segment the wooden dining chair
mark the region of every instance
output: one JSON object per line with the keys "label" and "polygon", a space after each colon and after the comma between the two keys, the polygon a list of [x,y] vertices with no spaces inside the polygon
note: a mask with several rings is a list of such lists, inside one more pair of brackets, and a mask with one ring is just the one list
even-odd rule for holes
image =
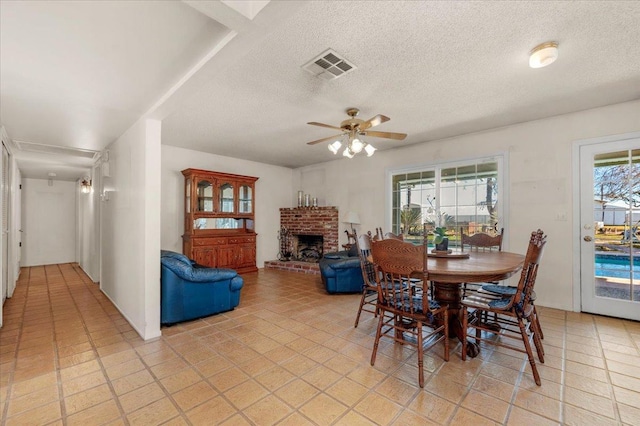
{"label": "wooden dining chair", "polygon": [[382,239],[394,239],[402,241],[404,241],[404,237],[403,234],[395,234],[391,232],[388,232],[384,234],[384,238]]}
{"label": "wooden dining chair", "polygon": [[371,243],[372,239],[370,233],[359,235],[354,229],[354,234],[362,272],[364,283],[360,302],[354,326],[357,328],[362,311],[373,313],[376,317],[378,313],[376,306],[377,304],[377,284],[375,276],[375,267],[371,260]]}
{"label": "wooden dining chair", "polygon": [[[477,344],[481,341],[519,351],[527,354],[536,385],[540,386],[541,382],[531,345],[532,340],[540,362],[544,364],[544,356],[538,324],[534,317],[534,306],[531,302],[531,295],[534,289],[538,270],[547,238],[541,230],[532,232],[519,281],[514,294],[509,297],[483,300],[477,296],[462,299],[462,360],[466,359],[468,329],[475,329],[475,340]],[[495,313],[495,323],[487,323],[485,313]],[[524,347],[509,344],[507,339],[522,341]],[[498,336],[487,336],[486,333],[498,334]]]}
{"label": "wooden dining chair", "polygon": [[[461,252],[469,251],[482,252],[501,251],[503,242],[504,228],[501,228],[500,233],[494,236],[484,233],[476,233],[472,235],[465,234],[464,227],[460,227],[460,232]],[[468,296],[468,292],[473,291],[478,291],[484,283],[463,283],[463,297]],[[490,284],[498,284],[497,282],[493,282]]]}
{"label": "wooden dining chair", "polygon": [[[447,305],[442,306],[428,297],[429,276],[428,278],[426,236],[422,247],[394,239],[385,239],[381,241],[372,242],[372,256],[376,271],[377,289],[377,307],[379,314],[378,325],[371,358],[371,365],[375,364],[377,351],[381,337],[388,337],[399,343],[412,345],[417,348],[419,380],[419,387],[424,387],[423,357],[425,341],[429,350],[440,341],[444,341],[444,360],[449,361],[448,316]],[[417,284],[411,283],[411,277],[419,274],[421,281]]]}

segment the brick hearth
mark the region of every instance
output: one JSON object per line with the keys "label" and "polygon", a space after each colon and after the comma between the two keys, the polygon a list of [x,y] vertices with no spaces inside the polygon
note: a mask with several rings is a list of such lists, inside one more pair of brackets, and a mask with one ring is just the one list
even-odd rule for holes
{"label": "brick hearth", "polygon": [[264,265],[265,269],[273,269],[282,270],[300,273],[320,275],[319,263],[315,263],[296,261],[285,261],[273,260],[271,261],[265,261]]}
{"label": "brick hearth", "polygon": [[[292,235],[323,235],[323,253],[333,252],[338,251],[339,229],[339,216],[337,207],[329,207],[303,208],[280,208],[280,223],[281,227],[286,227]],[[320,274],[318,263],[314,263],[293,261],[281,261],[276,260],[265,262],[265,269],[276,269],[311,274]]]}

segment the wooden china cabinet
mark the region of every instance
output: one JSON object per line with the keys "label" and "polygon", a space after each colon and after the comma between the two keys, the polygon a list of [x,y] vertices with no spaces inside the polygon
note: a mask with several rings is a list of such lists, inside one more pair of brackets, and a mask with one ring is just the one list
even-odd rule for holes
{"label": "wooden china cabinet", "polygon": [[181,171],[185,178],[185,232],[183,236],[183,253],[200,264],[211,267],[233,269],[241,273],[257,271],[256,262],[256,239],[254,215],[255,209],[255,184],[257,177],[246,176],[195,169],[188,169]]}

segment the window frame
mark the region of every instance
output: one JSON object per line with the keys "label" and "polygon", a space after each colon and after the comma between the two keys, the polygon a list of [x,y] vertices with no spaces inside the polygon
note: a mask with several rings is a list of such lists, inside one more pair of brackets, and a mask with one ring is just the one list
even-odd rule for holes
{"label": "window frame", "polygon": [[[439,194],[441,182],[441,170],[450,168],[470,166],[485,163],[493,162],[497,163],[497,175],[498,201],[497,210],[498,222],[497,227],[500,228],[508,229],[509,221],[508,206],[509,208],[509,187],[504,183],[509,182],[508,177],[508,153],[502,152],[484,156],[472,157],[447,161],[438,161],[416,164],[408,166],[401,166],[386,169],[385,184],[385,221],[386,227],[390,232],[393,228],[393,177],[400,174],[406,174],[429,171],[434,171],[436,183],[435,191]],[[508,249],[508,240],[506,237],[503,242],[503,249]],[[436,197],[437,207],[439,207],[439,197]]]}

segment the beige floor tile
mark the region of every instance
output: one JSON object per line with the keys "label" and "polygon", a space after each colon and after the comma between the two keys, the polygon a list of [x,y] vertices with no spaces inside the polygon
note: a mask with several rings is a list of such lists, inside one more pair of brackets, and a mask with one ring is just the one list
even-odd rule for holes
{"label": "beige floor tile", "polygon": [[484,345],[479,357],[462,362],[459,343],[452,341],[452,359],[446,364],[437,351],[424,355],[425,389],[419,389],[415,349],[384,340],[380,346],[375,367],[369,365],[376,320],[370,314],[353,329],[354,314],[360,295],[327,295],[318,277],[269,271],[246,275],[241,305],[233,311],[163,329],[163,337],[145,343],[93,283],[73,263],[23,269],[21,282],[3,308],[5,324],[0,334],[0,413],[0,424],[99,424],[120,425],[141,423],[249,425],[254,424],[300,425],[313,424],[355,425],[384,424],[404,425],[423,424],[558,424],[561,418],[566,425],[638,424],[640,388],[640,326],[633,322],[538,307],[545,331],[546,363],[538,364],[543,386],[536,386],[524,354],[502,348]]}
{"label": "beige floor tile", "polygon": [[[334,426],[372,426],[378,424],[373,422],[365,417],[353,411],[349,411],[334,424]],[[402,423],[406,425],[408,423]]]}
{"label": "beige floor tile", "polygon": [[637,406],[640,399],[640,393],[627,389],[614,386],[613,389],[616,400],[621,403],[631,406]]}
{"label": "beige floor tile", "polygon": [[540,394],[521,389],[519,389],[516,396],[515,405],[530,411],[537,413],[554,421],[560,421],[561,410],[560,401],[558,400],[552,399]]}
{"label": "beige floor tile", "polygon": [[640,426],[640,408],[637,406],[631,406],[623,404],[619,404],[618,408],[621,420],[626,424],[636,426]]}
{"label": "beige floor tile", "polygon": [[106,368],[107,375],[110,380],[115,380],[122,377],[127,376],[134,373],[144,369],[145,367],[143,363],[136,357],[136,358]]}
{"label": "beige floor tile", "polygon": [[291,412],[291,408],[277,397],[269,394],[268,396],[248,407],[243,410],[243,413],[255,424],[266,425],[273,425],[285,417]]}
{"label": "beige floor tile", "polygon": [[236,414],[222,423],[220,423],[220,426],[253,426],[254,424],[255,423],[249,421],[247,418],[240,414]]}
{"label": "beige floor tile", "polygon": [[106,424],[109,422],[116,420],[120,421],[121,414],[115,401],[116,400],[109,400],[107,401],[89,408],[67,417],[67,423],[69,426],[76,425],[82,425],[80,426],[91,425]]}
{"label": "beige floor tile", "polygon": [[[424,390],[441,397],[453,403],[457,404],[462,401],[463,397],[467,392],[467,388],[460,384],[452,381],[449,378],[436,376],[427,383],[425,385]],[[417,377],[416,382],[417,384]]]}
{"label": "beige floor tile", "polygon": [[611,372],[610,375],[612,383],[616,386],[624,388],[640,393],[640,379],[624,375],[617,373]]}
{"label": "beige floor tile", "polygon": [[11,417],[15,415],[35,408],[57,400],[59,399],[58,390],[58,385],[48,385],[26,395],[13,398],[9,401],[9,404],[7,416]]}
{"label": "beige floor tile", "polygon": [[111,383],[117,395],[122,395],[144,386],[154,381],[153,376],[145,369],[121,378],[112,381]]}
{"label": "beige floor tile", "polygon": [[389,424],[402,410],[402,406],[389,399],[384,397],[377,393],[369,393],[355,406],[355,410],[360,414],[378,424]]}
{"label": "beige floor tile", "polygon": [[[567,387],[565,391],[564,400],[565,403],[599,414],[599,415],[615,419],[614,407],[612,401],[607,397],[599,396],[576,389]],[[608,391],[605,395],[609,395]]]}
{"label": "beige floor tile", "polygon": [[[318,394],[321,391],[301,379],[296,378],[273,393],[288,404],[297,408]],[[326,391],[337,399],[342,400],[340,397],[333,394],[330,389]]]}
{"label": "beige floor tile", "polygon": [[409,405],[408,408],[420,415],[428,418],[438,423],[445,423],[451,416],[455,409],[456,405],[440,397],[425,391],[421,391]]}
{"label": "beige floor tile", "polygon": [[600,416],[592,411],[587,410],[568,404],[564,406],[564,425],[581,426],[612,426],[617,425],[620,423],[612,418]]}
{"label": "beige floor tile", "polygon": [[157,383],[153,382],[118,397],[121,405],[125,413],[130,413],[153,402],[165,397],[165,393]]}
{"label": "beige floor tile", "polygon": [[245,408],[266,396],[269,392],[262,386],[253,380],[249,380],[239,385],[224,393],[225,397],[236,407],[241,410]]}
{"label": "beige floor tile", "polygon": [[306,418],[297,412],[294,413],[287,417],[279,423],[279,426],[317,426],[317,424]]}
{"label": "beige floor tile", "polygon": [[302,375],[303,379],[319,389],[325,389],[334,383],[342,377],[341,375],[330,369],[322,365],[319,365],[310,371]]}
{"label": "beige floor tile", "polygon": [[507,402],[510,402],[514,392],[515,386],[495,379],[484,375],[479,375],[472,386],[473,389],[492,396]]}
{"label": "beige floor tile", "polygon": [[[219,355],[215,355],[206,360],[196,364],[195,368],[199,373],[205,377],[208,377],[232,367],[233,365],[232,363]],[[178,362],[183,363],[183,360],[177,359]]]}
{"label": "beige floor tile", "polygon": [[[366,387],[370,388],[374,387],[380,383],[386,378],[386,374],[382,373],[374,368],[372,368],[368,363],[360,366],[347,375],[347,377],[361,384]],[[417,381],[417,374],[416,376],[416,383]]]}
{"label": "beige floor tile", "polygon": [[277,366],[256,377],[255,376],[255,380],[272,392],[281,387],[295,378],[297,377],[281,366]]}
{"label": "beige floor tile", "polygon": [[214,385],[219,391],[223,392],[246,381],[250,378],[247,374],[240,370],[239,368],[234,367],[229,369],[213,375],[208,379],[210,383]]}
{"label": "beige floor tile", "polygon": [[301,354],[298,354],[280,363],[280,365],[287,369],[289,371],[299,376],[315,368],[318,364],[314,361]]}
{"label": "beige floor tile", "polygon": [[6,426],[17,425],[43,425],[57,420],[61,418],[61,409],[59,401],[55,401],[24,412],[8,418],[6,421]]}
{"label": "beige floor tile", "polygon": [[460,407],[455,413],[451,421],[451,424],[456,425],[484,425],[488,426],[490,425],[494,426],[500,424],[496,422],[473,412],[464,408]]}
{"label": "beige floor tile", "polygon": [[202,379],[200,375],[192,368],[188,368],[181,371],[176,374],[166,377],[160,380],[162,384],[167,390],[169,393],[173,393],[185,388],[194,384]]}
{"label": "beige floor tile", "polygon": [[221,396],[218,396],[206,402],[185,413],[187,418],[195,425],[203,425],[220,424],[238,411]]}
{"label": "beige floor tile", "polygon": [[389,377],[378,386],[376,390],[379,394],[385,396],[394,402],[402,406],[404,406],[415,397],[420,390],[417,384],[411,384],[398,379],[394,377]]}
{"label": "beige floor tile", "polygon": [[317,424],[323,425],[330,424],[344,414],[347,410],[346,406],[332,398],[324,394],[319,394],[301,407],[299,410],[302,414]]}
{"label": "beige floor tile", "polygon": [[64,401],[67,416],[111,399],[113,396],[109,387],[107,384],[103,384],[94,388],[69,396]]}
{"label": "beige floor tile", "polygon": [[105,383],[107,381],[102,371],[100,370],[69,380],[63,381],[62,385],[63,395],[66,397],[75,393],[85,391],[92,388]]}
{"label": "beige floor tile", "polygon": [[186,411],[218,395],[218,392],[207,383],[203,381],[201,381],[177,392],[172,395],[175,401],[182,410]]}
{"label": "beige floor tile", "polygon": [[468,410],[473,411],[498,423],[504,423],[509,406],[507,402],[478,391],[472,389],[465,397],[461,405]]}
{"label": "beige floor tile", "polygon": [[173,418],[179,414],[177,410],[168,398],[163,398],[128,415],[127,418],[131,425],[150,425],[163,423]]}

